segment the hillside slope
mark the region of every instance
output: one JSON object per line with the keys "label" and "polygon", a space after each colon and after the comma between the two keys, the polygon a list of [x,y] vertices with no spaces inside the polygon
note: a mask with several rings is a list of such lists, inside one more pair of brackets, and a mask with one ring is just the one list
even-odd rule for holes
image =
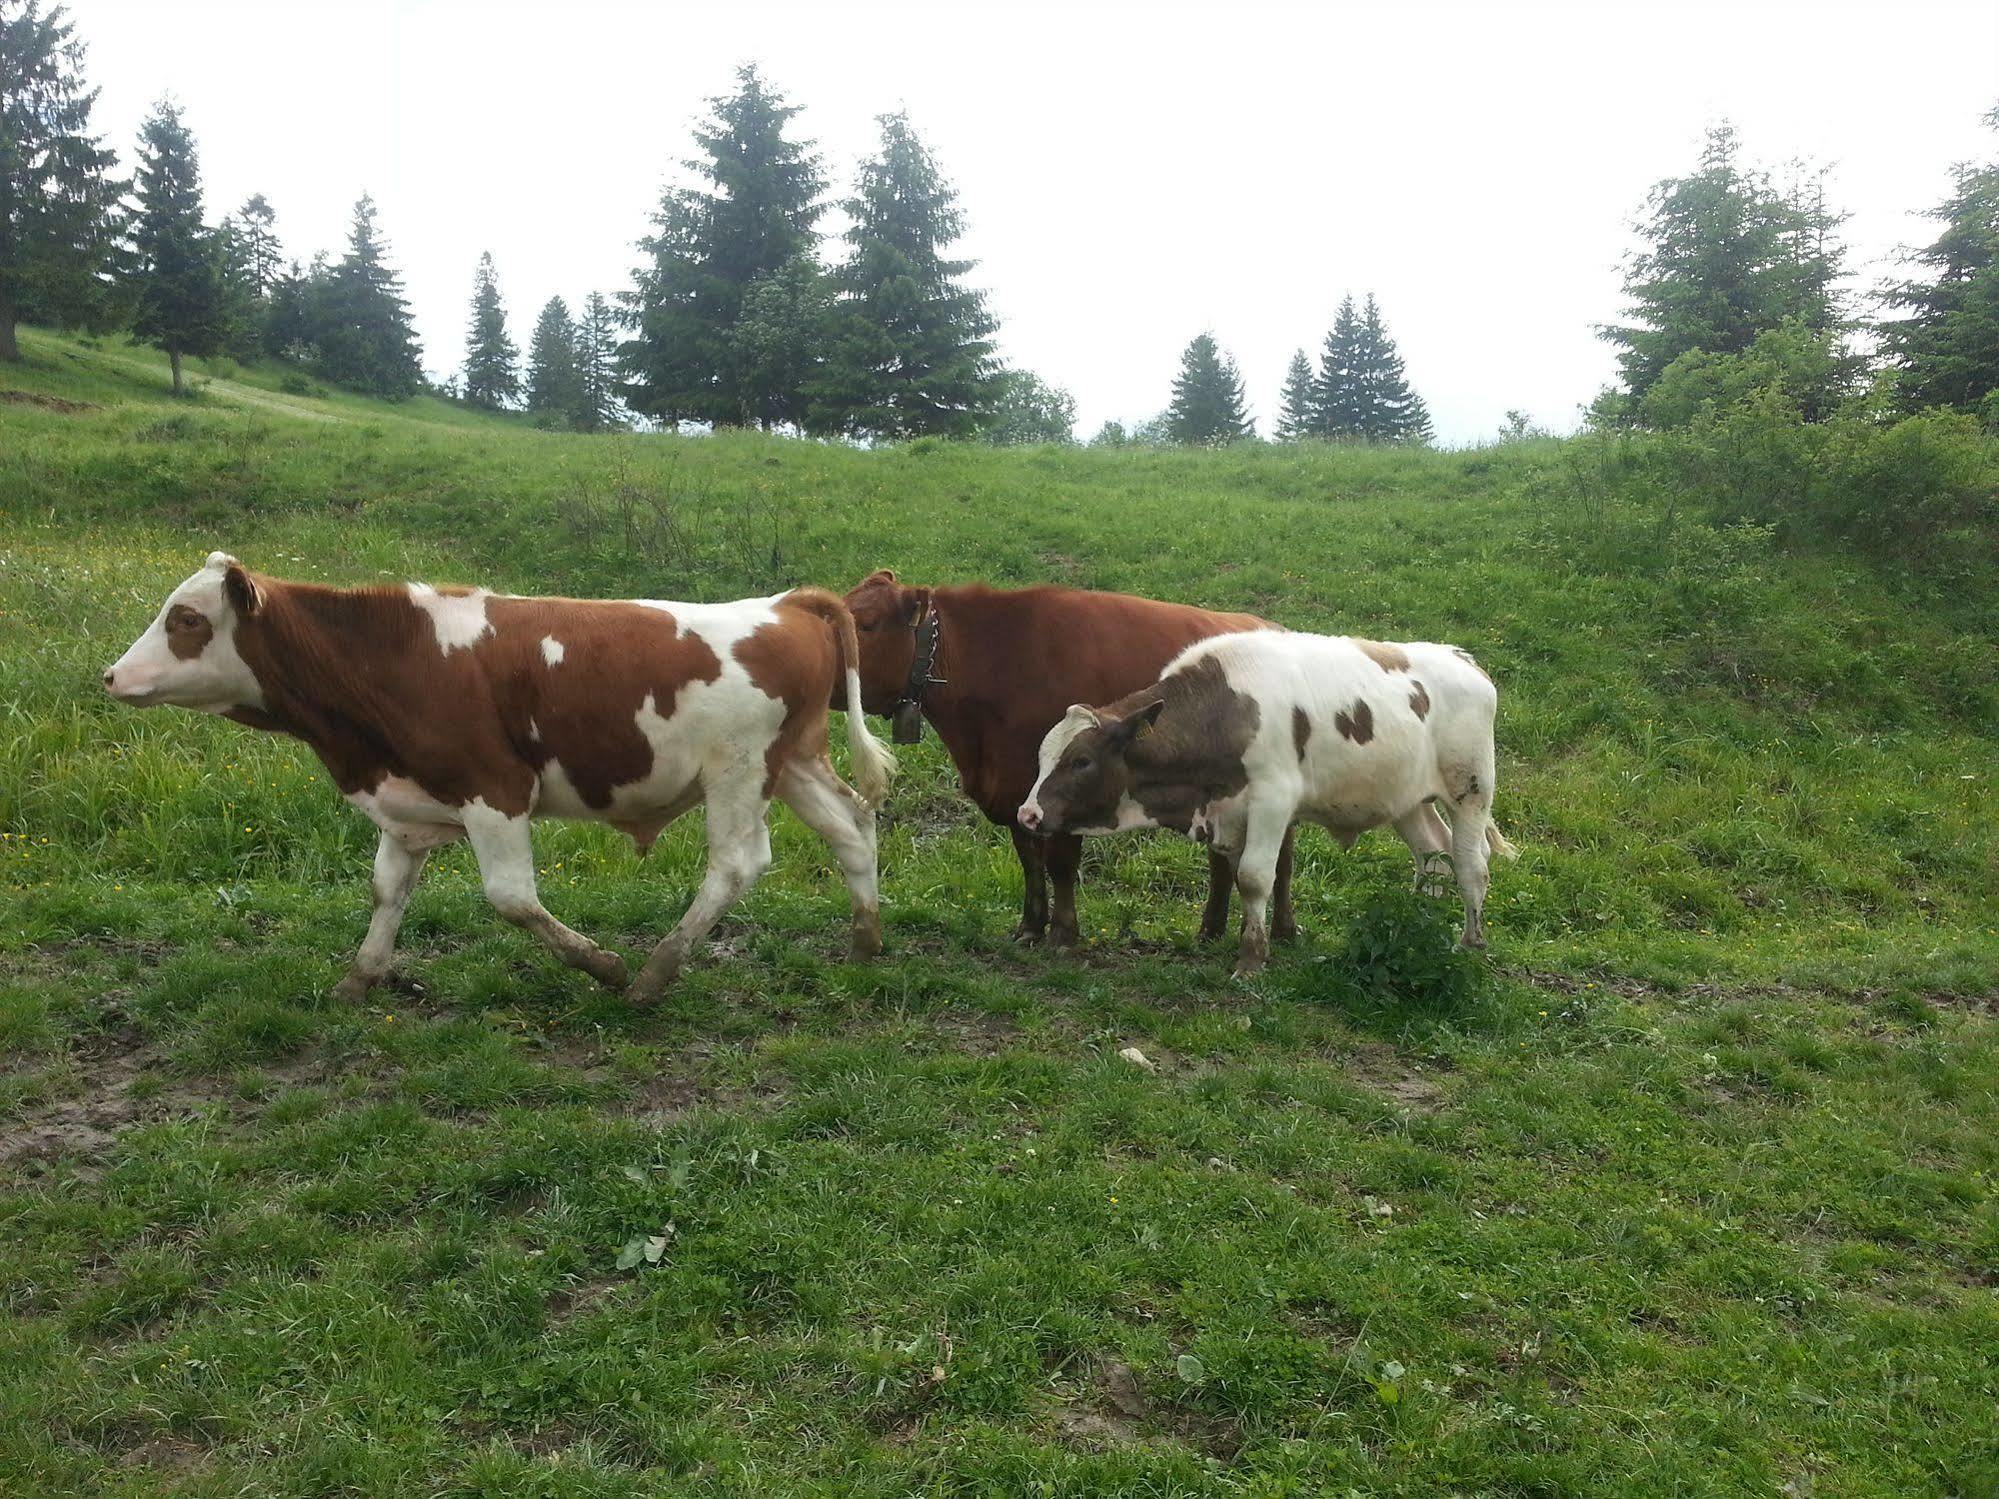
{"label": "hillside slope", "polygon": [[[1007,451],[923,442],[872,452],[760,437],[562,436],[429,400],[388,407],[260,369],[174,401],[149,351],[28,334],[29,365],[0,377],[0,1309],[0,1490],[34,1493],[1416,1493],[1988,1493],[1999,1265],[1999,834],[1989,810],[1999,709],[1999,591],[1947,588],[1833,553],[1786,555],[1762,532],[1594,498],[1554,441],[1459,453],[1308,449]],[[912,749],[881,826],[886,958],[839,962],[846,904],[826,848],[780,812],[773,868],[658,1012],[637,1017],[491,916],[463,847],[435,857],[411,908],[398,985],[357,1009],[324,997],[364,929],[372,835],[297,746],[201,716],[112,705],[96,678],[213,547],[275,574],[347,582],[416,576],[527,591],[712,599],[855,580],[879,564],[918,580],[1064,581],[1257,611],[1298,627],[1465,644],[1501,685],[1499,819],[1523,855],[1494,875],[1488,960],[1450,954],[1446,919],[1411,896],[1400,843],[1300,837],[1300,943],[1249,986],[1193,939],[1199,859],[1168,838],[1099,840],[1086,862],[1080,954],[1014,948],[1012,852],[964,803],[934,739]],[[701,877],[700,818],[683,819],[643,864],[607,829],[549,826],[536,833],[544,895],[563,920],[633,953],[665,931]]]}

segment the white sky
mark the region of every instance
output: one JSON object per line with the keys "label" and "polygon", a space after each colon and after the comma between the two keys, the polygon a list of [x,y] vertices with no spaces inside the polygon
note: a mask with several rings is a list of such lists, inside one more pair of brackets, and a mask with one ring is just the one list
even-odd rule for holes
{"label": "white sky", "polygon": [[959,188],[1006,355],[1076,395],[1079,436],[1160,411],[1186,340],[1206,328],[1237,356],[1266,435],[1290,351],[1318,347],[1343,290],[1374,291],[1444,442],[1489,436],[1511,406],[1563,430],[1612,373],[1594,325],[1619,315],[1619,259],[1648,185],[1691,167],[1706,123],[1732,118],[1753,158],[1774,164],[1801,154],[1830,165],[1860,284],[1878,283],[1896,246],[1931,237],[1916,213],[1944,196],[1950,163],[1999,151],[1978,118],[1999,99],[1999,3],[1284,5],[954,4],[478,4],[457,0],[68,1],[100,99],[96,124],[127,158],[141,117],[164,91],[177,97],[200,144],[211,218],[260,190],[273,202],[288,255],[341,249],[353,200],[372,191],[414,307],[432,373],[459,367],[476,257],[494,252],[515,338],[523,347],[543,301],[626,287],[662,183],[689,149],[688,128],[746,59],[805,109],[795,127],[818,142],[838,194],[875,140],[874,115],[904,105]]}

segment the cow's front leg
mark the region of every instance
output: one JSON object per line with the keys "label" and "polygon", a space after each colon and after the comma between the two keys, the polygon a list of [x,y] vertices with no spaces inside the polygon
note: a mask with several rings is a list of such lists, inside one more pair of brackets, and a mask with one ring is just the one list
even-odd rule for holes
{"label": "cow's front leg", "polygon": [[633,1005],[652,1005],[676,978],[693,949],[766,870],[772,860],[765,799],[761,796],[762,764],[760,755],[739,780],[724,783],[710,792],[707,801],[708,868],[702,887],[674,930],[656,946],[627,993]]}
{"label": "cow's front leg", "polygon": [[1244,846],[1236,864],[1236,880],[1243,907],[1242,936],[1235,976],[1244,979],[1263,969],[1268,959],[1269,948],[1268,909],[1277,878],[1277,870],[1290,821],[1288,808],[1265,809],[1253,805],[1249,808]]}
{"label": "cow's front leg", "polygon": [[1048,924],[1048,903],[1046,877],[1046,839],[1029,833],[1015,823],[1011,828],[1013,845],[1022,871],[1023,883],[1022,917],[1012,935],[1016,942],[1040,941]]}
{"label": "cow's front leg", "polygon": [[429,853],[427,847],[412,848],[386,830],[380,834],[372,875],[373,911],[368,932],[348,970],[332,991],[334,1000],[355,1004],[364,999],[369,990],[389,975],[397,936],[409,901]]}
{"label": "cow's front leg", "polygon": [[1209,888],[1198,931],[1198,940],[1203,943],[1211,942],[1221,937],[1226,931],[1230,900],[1235,874],[1234,864],[1225,854],[1210,846],[1207,850]]}
{"label": "cow's front leg", "polygon": [[623,959],[561,923],[544,908],[538,898],[528,815],[511,816],[477,805],[464,811],[464,824],[480,868],[485,894],[497,912],[506,920],[534,933],[567,964],[584,971],[611,989],[624,989],[630,978]]}
{"label": "cow's front leg", "polygon": [[1286,828],[1275,871],[1272,904],[1271,935],[1277,942],[1292,942],[1298,938],[1298,929],[1292,902],[1292,877],[1294,848],[1297,828],[1295,823]]}
{"label": "cow's front leg", "polygon": [[1062,949],[1073,947],[1079,939],[1079,924],[1076,906],[1076,885],[1084,841],[1075,835],[1055,835],[1046,839],[1046,861],[1051,887],[1050,915],[1045,941],[1048,947]]}

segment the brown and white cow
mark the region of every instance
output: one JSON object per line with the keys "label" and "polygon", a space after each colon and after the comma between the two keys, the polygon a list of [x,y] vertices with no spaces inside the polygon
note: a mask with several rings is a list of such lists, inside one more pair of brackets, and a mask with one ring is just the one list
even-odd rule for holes
{"label": "brown and white cow", "polygon": [[[1417,856],[1419,885],[1427,854],[1448,852],[1466,911],[1462,945],[1484,947],[1482,916],[1490,853],[1510,858],[1515,851],[1494,826],[1496,689],[1468,654],[1449,645],[1385,643],[1289,632],[1260,632],[1213,637],[1183,651],[1154,684],[1103,707],[1073,705],[1040,746],[1038,779],[1018,813],[1026,828],[1093,835],[1138,827],[1173,828],[1234,856],[1245,915],[1237,975],[1253,974],[1268,958],[1265,913],[1287,831],[1300,819],[1321,823],[1348,846],[1365,830],[1391,823]],[[1441,803],[1452,810],[1448,828],[1435,810]]]}
{"label": "brown and white cow", "polygon": [[[1024,878],[1023,915],[1014,937],[1067,947],[1078,938],[1075,892],[1082,840],[1065,834],[1041,836],[1021,828],[1016,813],[1035,781],[1037,754],[1044,736],[1073,702],[1109,702],[1152,682],[1175,655],[1195,641],[1227,632],[1274,628],[1256,616],[1216,612],[1120,594],[1046,585],[1006,591],[982,585],[935,587],[906,585],[882,568],[845,595],[860,633],[862,699],[869,713],[896,716],[899,739],[929,720],[954,761],[965,792],[993,823],[1009,829]],[[1200,927],[1205,941],[1225,930],[1233,869],[1227,858],[1211,850],[1209,892]],[[1274,892],[1273,932],[1282,939],[1295,934],[1289,894],[1290,842],[1286,837]]]}
{"label": "brown and white cow", "polygon": [[[401,918],[430,849],[463,837],[472,843],[488,898],[503,917],[535,933],[567,962],[614,988],[628,987],[625,961],[553,918],[537,898],[530,819],[549,816],[604,821],[628,833],[643,852],[675,816],[706,802],[709,869],[696,899],[626,990],[635,1003],[655,1000],[708,931],[769,865],[768,802],[777,796],[831,844],[851,893],[853,954],[870,957],[880,950],[874,806],[885,796],[895,761],[863,724],[853,620],[839,598],[818,588],[723,604],[518,597],[429,584],[341,589],[264,577],[219,551],[170,595],[152,625],[102,677],[111,696],[135,706],[175,705],[224,715],[258,729],[295,735],[319,756],[339,790],[379,827],[370,930],[336,994],[354,1000],[387,975]],[[836,775],[827,757],[827,708],[843,678],[858,795]]]}

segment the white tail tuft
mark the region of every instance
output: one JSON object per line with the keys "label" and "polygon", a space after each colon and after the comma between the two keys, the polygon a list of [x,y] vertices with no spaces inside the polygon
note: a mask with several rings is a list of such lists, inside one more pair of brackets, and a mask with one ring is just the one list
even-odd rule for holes
{"label": "white tail tuft", "polygon": [[1485,832],[1486,840],[1491,853],[1497,857],[1510,860],[1518,857],[1518,849],[1498,830],[1496,823],[1488,822]]}
{"label": "white tail tuft", "polygon": [[846,671],[847,689],[847,724],[856,790],[866,805],[871,808],[879,807],[885,800],[898,769],[894,756],[882,742],[873,735],[867,726],[863,710],[858,672],[850,665]]}

